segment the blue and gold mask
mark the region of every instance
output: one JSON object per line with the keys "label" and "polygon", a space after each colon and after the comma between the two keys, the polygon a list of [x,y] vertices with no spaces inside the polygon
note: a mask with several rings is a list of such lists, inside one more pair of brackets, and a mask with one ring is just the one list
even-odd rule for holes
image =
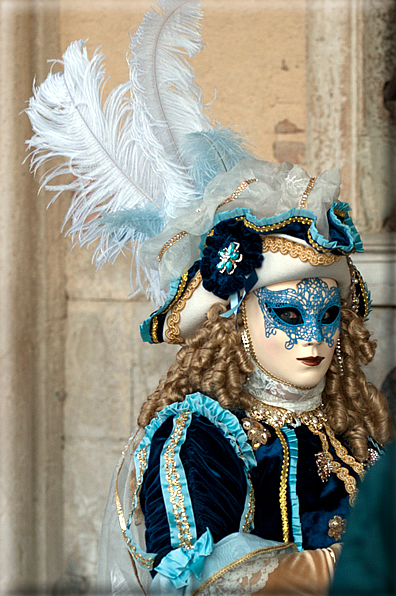
{"label": "blue and gold mask", "polygon": [[307,278],[297,284],[297,290],[290,288],[278,291],[273,291],[263,287],[255,291],[262,312],[264,316],[266,338],[277,333],[277,329],[282,331],[290,338],[285,344],[285,349],[291,349],[299,340],[325,342],[332,348],[334,341],[334,335],[340,327],[340,320],[341,300],[340,289],[336,287],[329,287],[321,278]]}

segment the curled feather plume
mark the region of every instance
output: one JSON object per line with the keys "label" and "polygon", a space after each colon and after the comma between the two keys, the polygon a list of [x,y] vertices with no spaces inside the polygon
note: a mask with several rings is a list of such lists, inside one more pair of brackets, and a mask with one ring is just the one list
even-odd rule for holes
{"label": "curled feather plume", "polygon": [[[187,60],[202,49],[200,22],[202,18],[199,0],[160,0],[146,15],[135,36],[130,39],[130,80],[111,91],[103,104],[102,99],[105,84],[104,55],[97,49],[89,61],[84,39],[73,42],[62,57],[63,72],[51,72],[40,87],[34,88],[27,112],[35,134],[27,143],[31,158],[31,168],[35,174],[40,167],[45,167],[40,186],[54,192],[53,202],[65,191],[72,191],[72,200],[64,222],[72,222],[67,230],[74,243],[94,244],[94,260],[99,268],[106,261],[113,261],[121,253],[129,249],[136,262],[136,279],[132,281],[132,289],[145,289],[157,305],[163,300],[157,268],[158,262],[148,263],[144,268],[139,261],[139,249],[142,243],[161,233],[167,223],[178,215],[181,209],[196,209],[201,202],[206,183],[218,173],[230,169],[240,159],[248,155],[239,136],[227,129],[212,126],[202,100],[202,91],[194,80],[195,75]],[[72,174],[72,179],[66,183],[55,179],[64,174]],[[52,165],[54,158],[60,158],[60,164]]]}

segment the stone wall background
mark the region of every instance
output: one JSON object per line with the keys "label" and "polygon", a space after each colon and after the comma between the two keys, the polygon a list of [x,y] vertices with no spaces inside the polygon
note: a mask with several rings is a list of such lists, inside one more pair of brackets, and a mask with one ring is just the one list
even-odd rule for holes
{"label": "stone wall background", "polygon": [[[0,533],[2,540],[0,567],[0,591],[6,593],[45,586],[59,594],[72,589],[80,593],[94,589],[100,526],[112,470],[135,422],[141,402],[154,388],[174,358],[175,347],[142,345],[137,326],[152,310],[143,297],[128,299],[130,264],[127,258],[96,272],[88,249],[70,251],[70,242],[59,233],[68,197],[44,211],[50,197],[43,192],[37,200],[38,181],[28,174],[28,164],[21,166],[24,155],[23,140],[31,135],[27,116],[20,115],[30,94],[33,78],[42,83],[49,69],[46,60],[60,57],[72,40],[86,37],[89,56],[101,44],[107,72],[111,75],[108,88],[127,80],[128,29],[134,33],[150,3],[138,0],[1,0],[1,116],[3,149],[1,157],[2,182],[1,239],[1,452]],[[375,307],[369,323],[379,340],[379,358],[367,373],[379,385],[394,364],[395,246],[393,235],[382,231],[383,218],[390,213],[394,202],[394,125],[382,102],[383,84],[391,78],[394,67],[394,20],[392,0],[206,0],[204,7],[204,51],[192,61],[207,103],[218,93],[212,111],[218,121],[243,131],[261,158],[305,164],[312,175],[328,167],[341,166],[344,182],[342,199],[350,202],[365,234],[368,252],[356,261],[373,289]]]}

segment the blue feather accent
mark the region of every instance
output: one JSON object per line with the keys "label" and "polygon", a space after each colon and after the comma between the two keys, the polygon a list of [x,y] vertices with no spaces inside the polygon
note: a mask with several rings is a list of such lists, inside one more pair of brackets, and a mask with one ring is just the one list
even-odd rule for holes
{"label": "blue feather accent", "polygon": [[246,142],[243,136],[229,128],[218,125],[210,130],[188,133],[182,146],[182,157],[191,164],[189,167],[189,173],[193,180],[196,189],[202,196],[206,186],[217,174],[231,170],[239,161],[248,157],[254,157],[253,152],[246,146]]}
{"label": "blue feather accent", "polygon": [[105,234],[110,235],[120,231],[132,230],[137,235],[142,235],[146,238],[153,238],[162,231],[164,224],[164,214],[162,210],[150,206],[145,207],[121,210],[116,212],[103,214],[101,220],[102,230]]}

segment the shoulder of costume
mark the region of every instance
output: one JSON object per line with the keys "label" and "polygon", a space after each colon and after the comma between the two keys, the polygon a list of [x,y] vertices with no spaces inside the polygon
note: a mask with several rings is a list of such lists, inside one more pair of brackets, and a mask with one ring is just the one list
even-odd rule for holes
{"label": "shoulder of costume", "polygon": [[156,432],[169,417],[180,420],[185,428],[189,428],[193,416],[203,416],[215,426],[221,430],[224,436],[230,443],[239,457],[243,460],[245,466],[248,470],[256,465],[256,460],[251,447],[237,417],[228,410],[223,409],[218,402],[206,396],[199,392],[186,396],[182,402],[175,402],[170,404],[160,411],[145,429],[145,436],[137,448],[135,454],[136,465],[138,465],[139,452],[143,449],[149,448]]}
{"label": "shoulder of costume", "polygon": [[168,419],[173,417],[173,428],[162,449],[160,457],[160,480],[169,525],[170,539],[172,549],[155,569],[171,580],[175,587],[182,587],[192,572],[198,577],[203,567],[205,559],[213,550],[213,538],[209,528],[202,535],[198,537],[186,475],[180,455],[180,450],[187,437],[187,433],[194,416],[203,416],[221,431],[242,461],[247,487],[244,507],[239,530],[250,532],[253,523],[251,485],[249,470],[256,465],[256,459],[236,416],[229,411],[224,409],[214,400],[200,393],[195,393],[187,396],[183,401],[170,404],[160,411],[146,428],[144,437],[135,451],[136,483],[132,507],[125,533],[126,544],[133,559],[141,566],[150,570],[154,568],[157,553],[145,553],[134,539],[131,528],[134,512],[138,504],[138,496],[149,461],[151,445],[155,434]]}

